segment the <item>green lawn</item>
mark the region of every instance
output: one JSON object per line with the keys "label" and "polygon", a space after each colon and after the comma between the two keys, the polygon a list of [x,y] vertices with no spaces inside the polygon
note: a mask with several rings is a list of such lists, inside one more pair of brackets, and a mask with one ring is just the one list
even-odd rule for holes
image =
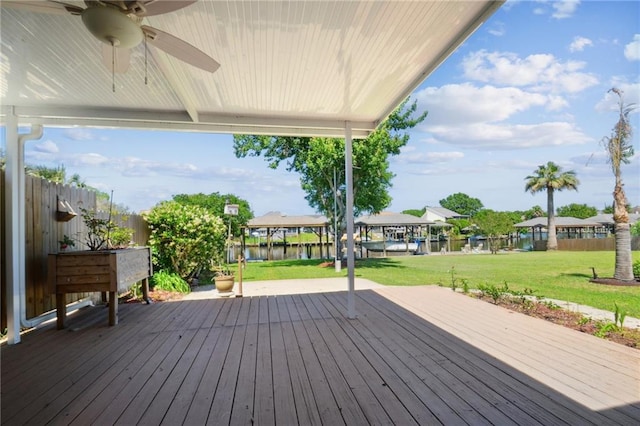
{"label": "green lawn", "polygon": [[[583,304],[612,311],[615,302],[632,317],[640,318],[640,286],[634,287],[608,286],[589,283],[593,266],[600,277],[609,277],[613,275],[615,261],[614,252],[525,252],[521,253],[503,253],[495,255],[404,256],[381,259],[365,259],[356,261],[356,276],[368,279],[384,285],[414,285],[435,284],[450,286],[453,274],[460,284],[462,279],[467,280],[471,289],[483,284],[501,286],[506,282],[511,290],[533,289],[536,295]],[[292,260],[249,263],[243,273],[244,281],[346,276],[346,267],[337,275],[332,266],[324,267],[321,260]],[[633,252],[634,260],[640,259],[640,252]]]}

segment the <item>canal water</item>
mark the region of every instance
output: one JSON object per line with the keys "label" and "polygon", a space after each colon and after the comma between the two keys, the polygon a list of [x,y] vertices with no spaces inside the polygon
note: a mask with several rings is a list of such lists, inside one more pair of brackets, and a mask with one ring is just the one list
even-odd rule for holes
{"label": "canal water", "polygon": [[[268,256],[266,245],[256,246],[246,246],[244,252],[244,256],[247,261],[263,261],[268,259],[275,260],[316,259],[334,259],[334,244],[329,245],[328,250],[329,256],[327,257],[327,244],[303,244],[299,246],[296,243],[284,245],[276,245],[271,248],[271,257]],[[430,251],[434,253],[440,253],[443,249],[448,252],[460,252],[466,244],[470,244],[471,249],[477,248],[479,244],[483,244],[482,249],[488,251],[488,244],[486,240],[482,240],[471,238],[470,239],[446,241],[439,241],[431,242],[430,247]],[[512,241],[511,246],[514,249],[531,250],[532,244],[531,236],[526,235]],[[233,248],[233,253],[229,253],[230,259],[237,259],[242,249],[238,246]],[[424,240],[420,246],[420,253],[426,253],[427,252]],[[359,247],[356,252],[356,257],[361,257]],[[508,242],[505,240],[502,245],[507,248]],[[366,250],[362,249],[362,255],[366,257]]]}

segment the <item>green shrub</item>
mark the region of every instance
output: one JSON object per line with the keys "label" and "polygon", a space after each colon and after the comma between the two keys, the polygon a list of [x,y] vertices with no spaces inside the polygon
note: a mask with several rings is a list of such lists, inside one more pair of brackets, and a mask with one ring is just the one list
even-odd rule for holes
{"label": "green shrub", "polygon": [[222,219],[208,212],[205,208],[195,205],[183,205],[173,201],[164,201],[155,206],[145,217],[151,230],[149,241],[152,250],[154,263],[159,270],[165,270],[178,274],[182,279],[187,280],[198,275],[201,270],[209,267],[212,259],[219,258],[224,253],[226,234],[226,229]]}
{"label": "green shrub", "polygon": [[190,293],[190,287],[188,283],[177,274],[165,271],[160,271],[151,276],[151,282],[152,288],[167,291],[186,293]]}
{"label": "green shrub", "polygon": [[640,260],[638,260],[633,263],[633,274],[636,279],[640,278]]}

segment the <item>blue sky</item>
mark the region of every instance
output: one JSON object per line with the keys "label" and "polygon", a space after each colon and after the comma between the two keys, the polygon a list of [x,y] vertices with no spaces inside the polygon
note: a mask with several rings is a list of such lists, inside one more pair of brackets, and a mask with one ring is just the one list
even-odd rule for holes
{"label": "blue sky", "polygon": [[[624,91],[626,103],[640,103],[640,2],[632,1],[508,1],[412,94],[420,109],[430,111],[425,121],[411,132],[411,140],[399,156],[391,158],[391,168],[396,175],[390,192],[393,199],[390,212],[438,205],[440,200],[458,191],[481,200],[485,207],[497,210],[525,210],[537,205],[546,208],[546,195],[524,193],[524,178],[546,161],[554,161],[566,170],[574,170],[581,183],[577,191],[556,193],[556,207],[581,202],[600,209],[612,203],[613,177],[600,140],[609,135],[617,119],[616,97],[606,92],[614,86]],[[26,144],[25,155],[28,164],[65,165],[68,175],[79,173],[88,184],[107,192],[114,191],[114,201],[137,211],[148,209],[177,193],[232,193],[248,201],[257,217],[275,209],[291,215],[315,213],[306,202],[297,175],[281,170],[270,170],[263,158],[234,158],[231,135],[146,131],[46,128],[43,139]],[[640,206],[640,113],[632,114],[636,154],[631,164],[622,168],[628,202]]]}

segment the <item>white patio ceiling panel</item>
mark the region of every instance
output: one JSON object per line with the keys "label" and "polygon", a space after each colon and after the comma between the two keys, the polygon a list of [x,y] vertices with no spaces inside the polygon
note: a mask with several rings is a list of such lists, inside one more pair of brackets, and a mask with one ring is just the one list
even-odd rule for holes
{"label": "white patio ceiling panel", "polygon": [[370,1],[202,1],[175,12],[147,18],[145,23],[175,35],[194,45],[221,63],[220,69],[212,74],[188,65],[150,46],[147,68],[148,84],[144,84],[145,68],[144,47],[133,48],[131,65],[125,74],[115,74],[116,92],[111,89],[111,74],[101,62],[102,46],[85,29],[79,17],[66,14],[51,15],[5,7],[1,8],[2,75],[1,104],[14,106],[20,120],[48,124],[141,127],[228,132],[344,136],[345,121],[352,123],[354,137],[366,136],[407,96],[479,25],[498,8],[501,2],[474,1],[392,2]]}

